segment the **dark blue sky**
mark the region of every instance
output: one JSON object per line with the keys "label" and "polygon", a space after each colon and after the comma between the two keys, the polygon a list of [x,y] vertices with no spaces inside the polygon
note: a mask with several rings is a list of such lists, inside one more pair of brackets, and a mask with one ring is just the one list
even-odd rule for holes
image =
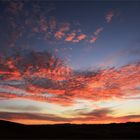
{"label": "dark blue sky", "polygon": [[[137,1],[133,2],[129,1],[89,1],[56,1],[58,2],[52,1],[36,1],[31,2],[23,1],[19,3],[14,5],[9,2],[3,1],[0,6],[1,10],[0,18],[1,22],[0,28],[1,32],[0,38],[1,52],[5,51],[10,52],[16,49],[22,48],[22,50],[30,49],[36,51],[44,51],[46,50],[51,52],[63,59],[68,59],[69,61],[66,60],[66,63],[75,69],[85,69],[104,66],[119,66],[135,61],[139,60],[139,53],[133,53],[140,51],[140,27],[139,29],[140,21],[140,3]],[[61,30],[61,24],[67,24],[67,30],[61,31],[63,34],[59,39],[55,36],[57,32]],[[84,34],[86,37],[76,42],[73,41],[79,36]],[[71,33],[75,34],[72,40],[66,41],[66,38],[73,34]],[[51,28],[51,19],[54,19],[56,26]],[[92,37],[96,37],[96,41],[91,43],[90,41]],[[95,33],[99,28],[103,28],[95,36]],[[108,22],[107,17],[110,13],[111,16]],[[13,44],[12,47],[8,47],[9,43]],[[32,28],[37,28],[34,32]],[[40,20],[44,19],[43,22]],[[44,27],[46,29],[41,29]]]}

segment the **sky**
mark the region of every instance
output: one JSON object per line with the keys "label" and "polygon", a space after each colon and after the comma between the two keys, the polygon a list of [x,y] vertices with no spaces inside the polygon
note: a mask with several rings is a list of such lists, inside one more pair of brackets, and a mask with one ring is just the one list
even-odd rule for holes
{"label": "sky", "polygon": [[0,3],[0,86],[0,119],[26,124],[55,124],[62,123],[85,124],[123,123],[124,122],[140,122],[140,27],[140,2],[138,1],[80,1],[32,1],[2,0]]}

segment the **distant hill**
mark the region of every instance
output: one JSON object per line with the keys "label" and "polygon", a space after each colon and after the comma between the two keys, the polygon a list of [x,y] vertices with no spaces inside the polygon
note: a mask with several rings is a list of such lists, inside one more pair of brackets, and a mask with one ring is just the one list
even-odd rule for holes
{"label": "distant hill", "polygon": [[58,138],[62,139],[63,138],[76,138],[74,139],[81,138],[86,138],[84,139],[92,138],[97,138],[101,139],[106,138],[113,138],[113,139],[117,138],[125,139],[123,138],[132,139],[140,139],[140,123],[136,123],[130,122],[131,123],[126,123],[114,124],[116,123],[110,124],[94,124],[90,125],[82,124],[84,125],[67,124],[47,125],[24,125],[16,123],[5,121],[0,121],[0,138],[13,138],[17,139],[22,138]]}

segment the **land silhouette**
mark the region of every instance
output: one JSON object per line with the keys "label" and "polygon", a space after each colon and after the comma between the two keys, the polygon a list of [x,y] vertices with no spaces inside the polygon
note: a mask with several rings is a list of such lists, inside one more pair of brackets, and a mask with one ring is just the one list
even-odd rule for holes
{"label": "land silhouette", "polygon": [[109,139],[109,138],[113,139],[117,138],[126,139],[139,139],[140,137],[140,122],[133,122],[123,123],[115,124],[117,123],[105,124],[66,124],[46,125],[25,125],[1,120],[0,123],[0,138],[12,138],[16,139],[25,138],[33,138],[38,139],[36,138],[62,139],[77,138],[75,139],[82,138],[88,139],[91,138],[98,138],[100,139],[105,138]]}

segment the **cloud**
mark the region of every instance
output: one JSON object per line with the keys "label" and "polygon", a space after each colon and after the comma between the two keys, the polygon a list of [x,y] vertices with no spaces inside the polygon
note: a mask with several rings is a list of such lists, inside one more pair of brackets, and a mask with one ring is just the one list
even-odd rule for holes
{"label": "cloud", "polygon": [[97,37],[101,32],[102,32],[104,28],[103,27],[99,27],[99,29],[98,27],[94,33]]}
{"label": "cloud", "polygon": [[58,30],[55,34],[55,37],[58,39],[60,39],[65,36],[65,32],[69,31],[70,29],[70,24],[68,23],[64,23],[62,24],[61,24]]}
{"label": "cloud", "polygon": [[63,32],[69,31],[70,29],[70,24],[68,23],[62,23],[60,26],[59,30]]}
{"label": "cloud", "polygon": [[111,109],[107,108],[99,108],[101,109],[96,109],[87,113],[80,113],[80,115],[89,116],[90,116],[101,117],[99,118],[104,117],[110,115],[113,111]]}
{"label": "cloud", "polygon": [[78,42],[85,39],[87,36],[84,34],[82,34],[78,36],[77,37],[74,41],[73,39],[73,42]]}
{"label": "cloud", "polygon": [[50,114],[33,113],[24,113],[10,112],[0,112],[0,119],[9,120],[15,121],[20,120],[39,120],[37,121],[41,120],[46,121],[44,120],[48,121],[59,122],[63,122],[68,119],[65,119],[65,118]]}
{"label": "cloud", "polygon": [[75,32],[74,32],[70,34],[66,37],[65,41],[70,42],[75,38],[76,34]]}
{"label": "cloud", "polygon": [[97,37],[93,36],[89,41],[90,43],[94,43],[97,39]]}
{"label": "cloud", "polygon": [[[17,65],[21,68],[21,72],[25,73],[23,75],[31,78],[36,77],[54,79],[60,78],[61,79],[65,78],[65,76],[71,72],[70,68],[65,65],[63,61],[54,56],[53,55],[46,52],[30,52],[24,56],[18,61],[17,61],[15,65],[17,66]],[[34,61],[35,60],[37,61]],[[31,74],[33,75],[30,75]]]}
{"label": "cloud", "polygon": [[12,105],[8,106],[10,105],[3,105],[5,106],[1,106],[0,109],[0,110],[4,108],[6,110],[11,110],[15,112],[22,112],[20,111],[25,112],[31,112],[29,113],[34,112],[38,112],[42,110],[42,108],[38,106],[30,105],[22,105],[16,106]]}
{"label": "cloud", "polygon": [[[3,25],[5,27],[2,29],[9,29],[5,32],[7,32],[7,39],[5,45],[8,49],[9,51],[9,47],[18,48],[15,46],[21,47],[21,44],[19,44],[20,41],[24,41],[23,42],[22,46],[27,46],[28,44],[28,40],[34,40],[45,43],[55,46],[57,42],[58,43],[65,44],[70,42],[75,43],[83,41],[88,41],[85,39],[90,38],[90,42],[89,40],[88,43],[93,43],[96,41],[97,37],[93,37],[87,33],[86,32],[82,32],[82,29],[75,24],[73,24],[70,22],[65,21],[61,22],[54,16],[50,15],[50,11],[54,9],[55,9],[54,5],[50,5],[48,2],[48,7],[42,11],[42,7],[39,3],[35,3],[31,2],[31,6],[30,4],[28,9],[26,6],[29,3],[25,1],[23,2],[14,1],[16,2],[9,2],[6,6],[8,14],[7,14],[6,18],[2,19],[3,23],[7,23]],[[103,27],[99,27],[95,32],[93,35],[98,36],[103,29]],[[56,53],[61,51],[61,47],[56,49],[56,47],[52,47],[51,49]],[[13,12],[9,10],[7,9],[11,9]],[[67,50],[67,47],[65,47],[65,50]],[[19,18],[22,17],[22,20]],[[69,50],[72,48],[68,48]],[[22,22],[17,22],[20,21]]]}
{"label": "cloud", "polygon": [[100,117],[102,116],[98,117],[94,116],[80,117],[75,118],[71,121],[74,123],[86,123],[95,124],[110,123],[115,123],[113,122],[118,123],[123,123],[132,121],[133,122],[139,122],[140,118],[140,115],[128,115],[119,117],[115,117],[111,116],[107,115],[109,116],[104,116]]}
{"label": "cloud", "polygon": [[119,117],[107,116],[102,116],[98,115],[96,116],[92,115],[92,116],[85,115],[85,117],[76,117],[70,118],[72,117],[67,118],[54,115],[50,114],[33,113],[25,113],[9,112],[0,112],[0,119],[3,120],[7,120],[14,121],[22,123],[22,122],[26,124],[26,120],[27,122],[28,120],[33,122],[34,121],[38,121],[38,124],[42,122],[40,121],[43,121],[47,123],[78,123],[113,123],[111,122],[122,123],[132,121],[138,121],[140,119],[140,115],[128,115]]}
{"label": "cloud", "polygon": [[74,31],[66,37],[65,41],[70,42],[77,43],[75,42],[80,42],[80,41],[85,39],[87,36],[86,34],[81,33],[81,34],[77,36],[78,31]]}
{"label": "cloud", "polygon": [[[46,52],[30,52],[26,50],[20,50],[16,55],[15,51],[18,47],[11,49],[4,46],[6,51],[1,53],[0,62],[0,97],[1,99],[5,98],[9,99],[14,98],[23,98],[32,100],[36,100],[67,105],[71,105],[76,98],[90,99],[94,101],[109,100],[113,98],[125,99],[126,97],[130,97],[134,94],[138,94],[134,88],[139,85],[140,77],[139,78],[140,64],[138,63],[130,64],[126,66],[117,69],[113,68],[108,68],[101,70],[88,72],[84,72],[78,73],[68,66],[67,66],[65,62],[53,55]],[[66,22],[64,23],[59,22],[54,18],[50,18],[42,13],[40,7],[31,7],[30,11],[21,9],[26,7],[22,6],[16,7],[21,4],[14,3],[12,7],[20,16],[8,16],[4,17],[3,23],[7,22],[7,26],[3,27],[9,27],[7,32],[7,28],[3,28],[6,30],[8,40],[6,43],[13,47],[21,43],[16,41],[19,39],[24,39],[30,42],[27,36],[31,35],[36,38],[38,34],[49,40],[62,39],[66,42],[78,42],[86,38],[90,38],[89,43],[94,43],[104,28],[102,27],[97,28],[93,36],[90,37],[81,31],[71,30],[71,24]],[[106,21],[110,23],[115,12],[109,12],[106,16]],[[21,16],[22,15],[23,23],[19,23],[16,21],[20,21]],[[22,14],[21,14],[20,10],[23,10]],[[6,15],[11,15],[10,12]]]}
{"label": "cloud", "polygon": [[111,22],[114,15],[114,13],[115,12],[111,11],[107,13],[105,17],[106,22],[109,22],[107,23]]}
{"label": "cloud", "polygon": [[94,33],[94,36],[91,36],[89,40],[89,43],[93,43],[96,42],[96,41],[98,38],[100,34],[103,30],[104,28],[103,27],[99,27],[99,29],[98,27]]}
{"label": "cloud", "polygon": [[0,98],[8,98],[6,99],[15,98],[21,98],[40,101],[44,101],[61,104],[67,105],[71,105],[76,98],[79,98],[96,101],[108,100],[116,98],[121,99],[132,98],[130,97],[140,94],[136,90],[140,83],[140,78],[139,74],[140,70],[140,63],[134,63],[118,68],[119,69],[111,68],[99,69],[95,71],[76,72],[66,65],[63,61],[56,57],[46,52],[29,52],[23,55],[17,54],[9,58],[1,59],[0,66],[0,75],[1,73],[0,82]]}
{"label": "cloud", "polygon": [[61,32],[62,31],[57,31],[55,34],[56,39],[60,39],[65,36],[65,33]]}

